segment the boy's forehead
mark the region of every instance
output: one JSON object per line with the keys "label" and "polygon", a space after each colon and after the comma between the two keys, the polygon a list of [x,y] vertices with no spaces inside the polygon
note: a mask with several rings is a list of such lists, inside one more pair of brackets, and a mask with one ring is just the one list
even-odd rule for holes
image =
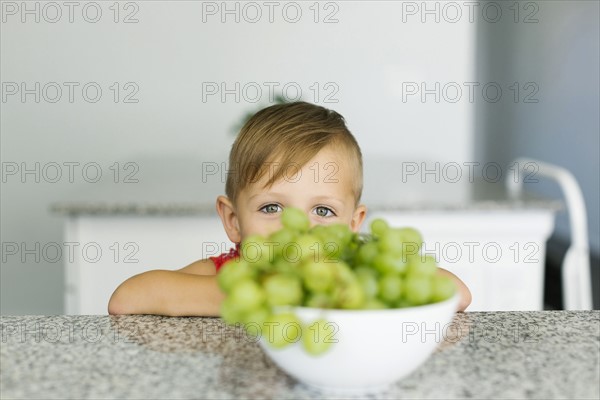
{"label": "boy's forehead", "polygon": [[352,193],[355,176],[359,172],[348,157],[343,156],[346,151],[324,148],[317,155],[302,166],[296,165],[283,166],[285,170],[281,178],[274,182],[272,186],[266,186],[270,179],[280,165],[276,161],[264,169],[261,177],[254,182],[250,182],[243,190],[250,197],[254,197],[262,193],[276,192],[281,191],[281,187],[292,189],[294,185],[306,187],[309,183],[311,189],[319,192],[312,194],[335,195],[341,193],[346,196],[346,192]]}

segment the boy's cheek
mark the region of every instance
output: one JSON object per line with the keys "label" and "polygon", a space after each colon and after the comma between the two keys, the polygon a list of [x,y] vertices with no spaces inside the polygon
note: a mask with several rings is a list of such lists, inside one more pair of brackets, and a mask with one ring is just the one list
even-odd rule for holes
{"label": "boy's cheek", "polygon": [[353,226],[352,221],[352,217],[350,216],[342,216],[342,217],[326,219],[319,219],[316,217],[313,219],[311,219],[311,228],[317,225],[324,225],[341,224],[348,225],[351,229]]}
{"label": "boy's cheek", "polygon": [[268,236],[272,233],[282,228],[281,222],[279,221],[249,221],[249,223],[242,226],[241,232],[242,240],[246,237],[251,235],[255,235]]}

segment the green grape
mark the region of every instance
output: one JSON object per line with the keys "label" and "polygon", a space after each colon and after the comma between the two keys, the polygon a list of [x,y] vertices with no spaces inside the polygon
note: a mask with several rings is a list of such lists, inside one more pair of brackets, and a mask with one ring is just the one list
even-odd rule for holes
{"label": "green grape", "polygon": [[340,243],[338,237],[338,228],[335,228],[336,224],[332,225],[317,225],[310,229],[310,233],[320,239],[321,245],[319,256],[327,260],[339,259],[342,253],[343,247]]}
{"label": "green grape", "polygon": [[247,312],[243,316],[243,324],[256,324],[260,327],[262,327],[263,323],[266,321],[270,314],[269,310],[265,305],[260,307],[256,308]]}
{"label": "green grape", "polygon": [[269,242],[273,243],[274,255],[275,260],[282,257],[282,250],[284,245],[291,242],[295,240],[296,236],[293,231],[287,228],[283,228],[271,234],[268,239]]}
{"label": "green grape", "polygon": [[297,317],[292,313],[286,312],[287,313],[282,313],[270,315],[263,324],[263,336],[269,345],[276,349],[280,349],[285,347],[300,340],[302,333],[302,329],[301,324]]}
{"label": "green grape", "polygon": [[333,240],[329,240],[331,241],[323,242],[323,258],[328,261],[339,260],[342,253],[342,249],[339,243]]}
{"label": "green grape", "polygon": [[331,236],[335,237],[334,241],[340,245],[343,249],[346,246],[352,241],[353,237],[353,233],[350,229],[348,225],[339,223],[327,225],[327,229]]}
{"label": "green grape", "polygon": [[341,284],[351,282],[355,280],[356,278],[353,272],[346,262],[341,261],[332,262],[328,263],[331,267],[334,273],[335,284]]}
{"label": "green grape", "polygon": [[305,350],[311,355],[316,356],[323,354],[329,349],[336,339],[334,338],[335,328],[333,324],[329,323],[323,319],[320,319],[303,328],[302,342]]}
{"label": "green grape", "polygon": [[276,274],[268,277],[264,280],[263,284],[266,295],[267,302],[272,306],[276,306],[289,305],[293,306],[302,304],[303,292],[300,280],[293,276],[282,274]]}
{"label": "green grape", "polygon": [[375,298],[369,298],[365,303],[363,307],[363,309],[367,310],[371,310],[384,309],[388,308],[386,304],[380,300],[379,300]]}
{"label": "green grape", "polygon": [[255,266],[265,266],[274,261],[274,250],[272,244],[268,244],[269,242],[267,239],[259,235],[251,235],[242,241],[240,252],[241,258]]}
{"label": "green grape", "polygon": [[304,284],[307,289],[313,292],[324,292],[328,290],[332,287],[335,273],[334,268],[330,263],[319,261],[306,260],[301,268]]}
{"label": "green grape", "polygon": [[281,251],[281,260],[291,265],[297,265],[301,260],[301,249],[299,245],[295,241],[283,244]]}
{"label": "green grape", "polygon": [[327,225],[316,225],[311,228],[310,227],[309,233],[318,237],[323,242],[327,241],[327,239],[333,239],[333,237],[329,232],[327,228]]}
{"label": "green grape", "polygon": [[372,263],[374,268],[378,271],[383,274],[400,274],[405,271],[407,267],[406,263],[401,255],[396,255],[388,253],[382,253],[384,254],[379,254],[374,258]]}
{"label": "green grape", "polygon": [[377,274],[373,270],[368,267],[362,266],[356,267],[355,273],[359,282],[363,288],[366,297],[369,299],[376,297],[378,290]]}
{"label": "green grape", "polygon": [[414,305],[421,305],[425,304],[430,301],[432,294],[432,280],[428,277],[420,275],[409,275],[404,282],[405,288],[404,298]]}
{"label": "green grape", "polygon": [[357,257],[357,252],[359,247],[359,243],[355,240],[353,239],[350,243],[343,248],[339,256],[341,260],[346,262],[352,265],[354,264],[354,261]]}
{"label": "green grape", "polygon": [[403,289],[403,285],[402,278],[394,274],[386,274],[380,279],[378,283],[379,288],[379,296],[381,299],[389,304],[395,302],[401,297]]}
{"label": "green grape", "polygon": [[430,255],[426,255],[422,256],[413,256],[409,257],[409,261],[407,269],[407,275],[417,275],[421,276],[430,277],[434,275],[438,270],[437,264],[434,257]]}
{"label": "green grape", "polygon": [[232,304],[242,312],[248,311],[261,306],[265,299],[265,291],[254,281],[247,279],[236,283],[231,290],[229,297]]}
{"label": "green grape", "polygon": [[268,238],[270,242],[274,242],[279,244],[280,246],[289,242],[291,242],[295,239],[296,235],[293,230],[287,228],[283,228],[281,229],[276,231],[270,234]]}
{"label": "green grape", "polygon": [[401,228],[400,227],[399,231],[402,237],[403,247],[403,253],[407,255],[412,254],[418,254],[422,246],[423,240],[421,235],[419,231],[413,228],[409,227]]}
{"label": "green grape", "polygon": [[298,232],[304,232],[308,230],[310,226],[310,221],[307,215],[301,210],[297,208],[290,207],[284,209],[282,213],[281,220],[283,226],[293,231]]}
{"label": "green grape", "polygon": [[402,308],[411,307],[412,305],[412,303],[407,300],[403,298],[401,298],[396,302],[394,303],[394,307],[397,308]]}
{"label": "green grape", "polygon": [[371,233],[372,231],[373,235],[381,237],[382,236],[388,231],[389,227],[388,223],[384,220],[380,218],[377,218],[372,221],[370,225]]}
{"label": "green grape", "polygon": [[379,252],[378,248],[377,243],[373,242],[368,242],[361,245],[358,249],[357,262],[361,264],[371,264],[376,256],[377,256]]}
{"label": "green grape", "polygon": [[330,294],[324,293],[320,293],[316,292],[318,293],[313,293],[308,295],[307,299],[304,305],[307,307],[318,308],[333,308],[334,302]]}
{"label": "green grape", "polygon": [[277,259],[271,266],[270,271],[272,272],[295,276],[300,277],[300,272],[298,267],[296,264],[290,263],[282,259]]}
{"label": "green grape", "polygon": [[232,260],[228,262],[222,267],[217,276],[217,280],[220,287],[224,292],[228,293],[237,282],[248,279],[254,279],[255,273],[249,263],[242,259],[237,260]]}
{"label": "green grape", "polygon": [[320,239],[316,235],[310,234],[305,234],[298,237],[295,241],[299,248],[301,260],[317,260],[321,259],[323,250],[323,244]]}
{"label": "green grape", "polygon": [[355,281],[346,282],[335,287],[333,291],[334,300],[337,306],[343,309],[358,309],[362,307],[366,299],[366,296],[362,286],[356,279]]}
{"label": "green grape", "polygon": [[243,323],[243,313],[237,308],[237,304],[230,298],[232,297],[228,297],[221,303],[220,312],[221,316],[226,323],[232,325],[239,323]]}
{"label": "green grape", "polygon": [[402,233],[398,230],[393,228],[388,230],[379,238],[378,245],[379,250],[384,253],[388,253],[396,255],[403,255],[403,238]]}
{"label": "green grape", "polygon": [[433,277],[432,288],[432,292],[431,301],[436,302],[443,301],[451,297],[455,294],[456,290],[456,284],[449,277],[437,275]]}

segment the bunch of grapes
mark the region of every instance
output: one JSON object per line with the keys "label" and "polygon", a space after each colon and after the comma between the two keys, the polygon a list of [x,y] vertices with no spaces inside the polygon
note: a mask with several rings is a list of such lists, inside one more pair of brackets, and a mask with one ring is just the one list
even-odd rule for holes
{"label": "bunch of grapes", "polygon": [[331,309],[371,310],[417,306],[446,300],[454,295],[456,287],[449,278],[437,274],[437,263],[431,255],[421,255],[422,237],[414,228],[392,228],[382,219],[372,220],[369,235],[353,233],[347,225],[339,224],[311,226],[307,215],[299,209],[286,208],[281,216],[283,228],[267,237],[249,236],[242,241],[239,259],[230,260],[221,270],[218,276],[219,285],[226,294],[221,310],[222,317],[229,324],[242,324],[246,327],[252,326],[253,334],[257,334],[257,329],[269,329],[269,344],[277,349],[301,340],[307,352],[316,356],[329,348],[332,340],[325,340],[334,328],[322,319],[304,327],[291,310],[296,306]]}

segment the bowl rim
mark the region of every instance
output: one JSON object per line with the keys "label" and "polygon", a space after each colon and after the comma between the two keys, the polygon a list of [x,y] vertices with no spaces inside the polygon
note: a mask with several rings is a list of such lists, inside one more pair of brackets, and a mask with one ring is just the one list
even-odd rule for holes
{"label": "bowl rim", "polygon": [[338,313],[341,315],[362,314],[366,315],[383,314],[393,314],[403,312],[416,311],[414,310],[425,311],[428,309],[435,308],[453,303],[458,305],[460,294],[457,290],[453,296],[447,299],[433,303],[415,306],[396,308],[374,309],[350,309],[328,308],[309,307],[301,306],[293,306],[289,305],[285,306],[279,306],[274,308],[274,312],[292,312],[296,311],[303,312],[332,313]]}

